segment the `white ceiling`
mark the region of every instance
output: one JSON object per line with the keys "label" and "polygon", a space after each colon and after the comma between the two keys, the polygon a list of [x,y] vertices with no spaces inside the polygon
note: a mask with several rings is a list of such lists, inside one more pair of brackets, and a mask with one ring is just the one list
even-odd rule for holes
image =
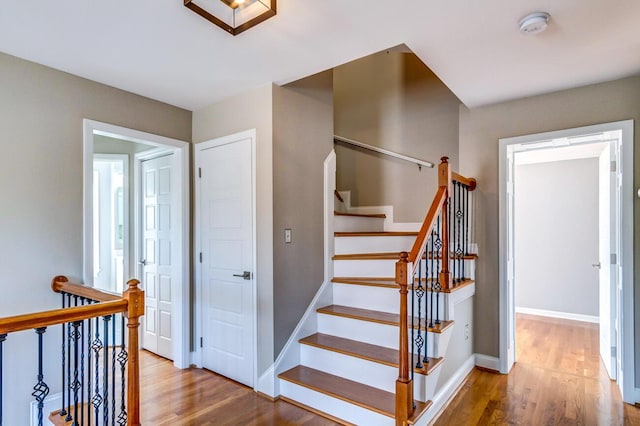
{"label": "white ceiling", "polygon": [[[183,6],[183,0],[4,0],[0,6],[0,51],[191,110],[196,110],[222,99],[268,83],[284,84],[384,49],[404,43],[418,55],[466,105],[470,107],[640,74],[640,1],[636,0],[403,0],[278,0],[278,15],[236,37],[232,37]],[[518,20],[532,11],[546,11],[552,15],[549,30],[536,36],[523,36],[518,31]]]}

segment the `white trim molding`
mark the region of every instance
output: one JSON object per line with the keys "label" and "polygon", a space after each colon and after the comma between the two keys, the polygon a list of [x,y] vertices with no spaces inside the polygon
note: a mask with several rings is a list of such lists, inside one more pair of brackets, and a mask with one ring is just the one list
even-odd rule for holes
{"label": "white trim molding", "polygon": [[618,310],[616,321],[619,327],[617,347],[619,363],[617,377],[623,400],[628,403],[634,403],[640,400],[640,389],[636,388],[635,379],[634,303],[633,246],[634,233],[633,206],[635,195],[633,187],[634,120],[621,121],[529,135],[500,139],[499,144],[499,298],[500,373],[508,373],[512,365],[515,351],[513,343],[515,312],[513,301],[513,283],[508,280],[508,262],[509,237],[507,219],[508,208],[507,191],[508,166],[511,152],[587,143],[601,142],[608,137],[607,132],[621,131],[619,163],[622,176],[621,189],[621,240],[619,257],[619,277],[620,286],[617,292]]}
{"label": "white trim molding", "polygon": [[578,321],[599,324],[600,320],[598,316],[589,315],[572,313],[556,311],[537,309],[533,308],[521,307],[516,306],[515,312],[518,313],[548,317]]}
{"label": "white trim molding", "polygon": [[99,135],[130,142],[146,144],[172,151],[176,155],[176,159],[181,168],[179,194],[181,209],[177,212],[181,226],[180,238],[175,242],[179,246],[177,251],[182,254],[179,267],[181,274],[180,278],[181,288],[173,293],[174,302],[171,328],[174,330],[173,363],[178,368],[189,368],[190,338],[191,333],[190,326],[190,254],[188,248],[190,244],[190,146],[188,142],[88,119],[83,119],[83,203],[84,207],[83,222],[83,278],[85,285],[92,286],[93,268],[93,218],[92,214],[93,186],[93,135]]}
{"label": "white trim molding", "polygon": [[491,370],[498,372],[500,368],[500,359],[496,357],[475,353],[475,365],[486,369]]}

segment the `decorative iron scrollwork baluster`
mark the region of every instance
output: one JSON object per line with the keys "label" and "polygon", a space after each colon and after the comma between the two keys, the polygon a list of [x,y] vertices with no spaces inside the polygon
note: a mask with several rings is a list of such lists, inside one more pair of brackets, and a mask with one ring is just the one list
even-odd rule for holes
{"label": "decorative iron scrollwork baluster", "polygon": [[43,414],[44,400],[49,393],[50,389],[44,380],[43,367],[43,335],[46,331],[46,327],[34,329],[38,337],[38,369],[37,382],[33,389],[32,396],[37,400],[38,416],[38,426],[43,426]]}
{"label": "decorative iron scrollwork baluster", "polygon": [[[67,386],[63,388],[63,395],[66,391],[67,395],[66,402],[65,406],[66,414],[65,422],[70,422],[73,418],[71,414],[71,408],[70,410],[71,400],[72,367],[71,362],[71,336],[72,332],[71,327],[71,323],[67,323],[62,327],[66,327],[66,333],[67,337],[64,344],[66,345],[67,349],[67,381],[66,379]],[[72,307],[72,295],[67,292],[67,307]]]}
{"label": "decorative iron scrollwork baluster", "polygon": [[436,277],[437,272],[434,267],[435,258],[434,245],[435,238],[434,235],[434,231],[432,228],[428,243],[430,246],[429,252],[430,270],[431,271],[430,282],[427,283],[430,288],[430,306],[429,315],[430,313],[429,322],[429,327],[433,327],[434,299],[434,285]]}
{"label": "decorative iron scrollwork baluster", "polygon": [[[445,258],[445,254],[443,249],[442,236],[443,238],[442,232],[440,216],[439,215],[437,222],[437,227],[436,240],[434,244],[435,250],[436,250],[434,254],[436,257],[436,267],[437,271],[436,276],[436,280],[434,285],[434,289],[436,293],[436,306],[435,325],[440,324],[439,313],[440,293],[442,289],[441,282],[441,258],[443,263],[449,260]],[[445,211],[441,214],[447,214]]]}
{"label": "decorative iron scrollwork baluster", "polygon": [[111,371],[111,393],[112,397],[111,412],[111,424],[115,426],[116,412],[116,359],[117,355],[116,350],[116,315],[114,314],[111,321],[112,327],[112,348]]}
{"label": "decorative iron scrollwork baluster", "polygon": [[415,340],[415,344],[417,351],[417,360],[415,366],[417,368],[423,368],[422,361],[422,349],[424,345],[424,340],[422,336],[422,303],[423,297],[425,293],[424,288],[422,284],[422,255],[418,260],[418,271],[417,288],[415,279],[413,284],[414,290],[413,292],[417,298],[418,321],[417,336]]}
{"label": "decorative iron scrollwork baluster", "polygon": [[7,334],[0,334],[0,426],[2,426],[3,422],[3,403],[4,401],[2,388],[3,390],[3,344],[7,337]]}
{"label": "decorative iron scrollwork baluster", "polygon": [[125,320],[123,315],[121,318],[121,335],[122,333],[120,351],[117,358],[120,365],[121,375],[121,407],[120,412],[118,416],[118,426],[125,426],[127,422],[126,399],[126,389],[125,384],[126,370],[126,366],[128,359],[128,354],[126,350],[125,340]]}
{"label": "decorative iron scrollwork baluster", "polygon": [[[62,335],[61,354],[62,366],[61,370],[62,374],[62,405],[59,414],[61,416],[67,415],[66,394],[65,392],[66,388],[66,377],[65,373],[66,355],[66,351],[67,343],[66,338],[67,324],[62,324]],[[66,298],[65,300],[66,293],[62,292],[61,294],[62,298],[62,309],[66,308]]]}
{"label": "decorative iron scrollwork baluster", "polygon": [[72,426],[78,426],[79,412],[79,391],[81,390],[81,386],[79,378],[79,349],[80,333],[79,328],[81,324],[81,321],[72,322],[72,331],[69,339],[73,342],[73,364],[74,368],[73,377],[73,381],[69,385],[73,393],[73,421]]}
{"label": "decorative iron scrollwork baluster", "polygon": [[103,344],[100,335],[100,319],[96,317],[95,324],[96,336],[92,343],[92,349],[94,353],[95,357],[95,384],[94,390],[95,392],[93,396],[90,400],[94,408],[96,426],[100,425],[99,424],[100,416],[100,408],[102,404],[103,400],[100,391],[99,382],[100,356],[100,352],[103,348]]}
{"label": "decorative iron scrollwork baluster", "polygon": [[111,319],[111,315],[103,316],[104,330],[104,339],[105,343],[104,347],[103,366],[103,421],[105,426],[108,425],[109,417],[109,340],[109,322]]}

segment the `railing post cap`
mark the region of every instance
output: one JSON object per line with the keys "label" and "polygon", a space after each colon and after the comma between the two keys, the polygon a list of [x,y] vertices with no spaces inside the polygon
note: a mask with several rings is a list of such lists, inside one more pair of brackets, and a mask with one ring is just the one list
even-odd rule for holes
{"label": "railing post cap", "polygon": [[449,158],[450,157],[444,156],[442,157],[441,158],[441,162],[444,163],[448,163]]}

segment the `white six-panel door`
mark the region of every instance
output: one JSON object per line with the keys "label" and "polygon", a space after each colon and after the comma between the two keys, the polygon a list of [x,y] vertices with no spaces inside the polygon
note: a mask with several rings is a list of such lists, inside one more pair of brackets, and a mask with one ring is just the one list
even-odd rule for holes
{"label": "white six-panel door", "polygon": [[173,154],[142,162],[142,249],[143,259],[139,259],[142,264],[141,286],[145,291],[145,314],[143,318],[143,347],[148,350],[166,358],[173,359],[171,322],[172,318],[172,281],[175,276],[172,258],[172,192],[173,171],[172,166]]}
{"label": "white six-panel door", "polygon": [[197,151],[196,164],[199,183],[198,198],[198,234],[200,251],[197,255],[201,263],[202,315],[202,362],[204,367],[249,386],[254,386],[254,311],[253,266],[252,147],[251,138],[232,139],[226,138],[219,144],[214,141]]}

